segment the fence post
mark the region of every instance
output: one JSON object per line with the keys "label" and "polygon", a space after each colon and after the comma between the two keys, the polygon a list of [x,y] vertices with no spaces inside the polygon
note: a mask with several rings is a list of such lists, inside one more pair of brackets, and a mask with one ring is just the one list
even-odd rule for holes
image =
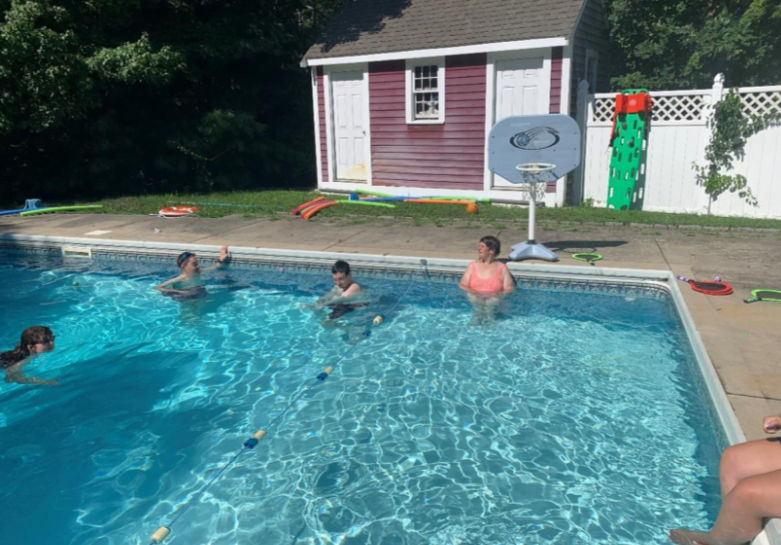
{"label": "fence post", "polygon": [[573,187],[571,200],[571,204],[577,205],[582,203],[584,198],[585,170],[586,148],[589,111],[588,97],[589,91],[589,82],[584,79],[579,82],[578,86],[576,108],[576,120],[579,126],[581,135],[581,145],[580,149],[581,157],[580,166],[573,172]]}

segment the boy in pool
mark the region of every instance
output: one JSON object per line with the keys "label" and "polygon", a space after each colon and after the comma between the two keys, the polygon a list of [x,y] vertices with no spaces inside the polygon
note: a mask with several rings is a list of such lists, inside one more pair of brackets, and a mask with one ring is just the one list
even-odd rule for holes
{"label": "boy in pool", "polygon": [[30,363],[37,354],[53,351],[55,338],[50,329],[44,326],[31,326],[23,331],[19,345],[13,350],[0,353],[0,367],[6,371],[5,381],[9,383],[50,385],[58,385],[58,380],[46,380],[25,376],[22,372],[23,367]]}
{"label": "boy in pool", "polygon": [[[162,283],[154,288],[163,293],[179,301],[183,300],[203,298],[206,294],[206,290],[201,275],[202,270],[195,254],[190,252],[184,252],[177,257],[177,264],[182,272],[179,276]],[[223,265],[229,258],[228,246],[222,246],[220,252],[220,256],[216,264],[203,270],[203,272],[213,270]]]}
{"label": "boy in pool", "polygon": [[331,308],[331,311],[326,320],[336,320],[358,308],[369,304],[367,294],[357,282],[352,278],[350,266],[346,261],[340,260],[332,266],[332,275],[334,283],[334,288],[318,300],[311,308],[318,309],[325,307]]}

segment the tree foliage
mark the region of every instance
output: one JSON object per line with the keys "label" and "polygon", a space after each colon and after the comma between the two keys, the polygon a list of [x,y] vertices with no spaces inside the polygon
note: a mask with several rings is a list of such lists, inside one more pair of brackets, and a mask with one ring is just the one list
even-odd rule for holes
{"label": "tree foliage", "polygon": [[299,66],[300,59],[324,23],[345,0],[0,0],[0,196],[0,202],[10,204],[26,197],[59,198],[185,190],[240,189],[308,183],[314,178],[311,97],[308,73]]}
{"label": "tree foliage", "polygon": [[605,0],[612,48],[612,86],[616,89],[634,87],[643,87],[651,89],[709,88],[716,73],[724,73],[730,85],[768,85],[781,83],[781,0]]}

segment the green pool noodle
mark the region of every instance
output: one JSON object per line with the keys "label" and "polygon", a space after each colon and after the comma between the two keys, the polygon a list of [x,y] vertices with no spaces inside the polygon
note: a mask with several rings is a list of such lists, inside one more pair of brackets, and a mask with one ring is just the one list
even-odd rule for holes
{"label": "green pool noodle", "polygon": [[20,216],[28,216],[65,211],[73,211],[89,209],[95,209],[102,208],[102,205],[82,205],[80,206],[69,206],[57,207],[45,208],[37,210],[26,211],[21,213]]}

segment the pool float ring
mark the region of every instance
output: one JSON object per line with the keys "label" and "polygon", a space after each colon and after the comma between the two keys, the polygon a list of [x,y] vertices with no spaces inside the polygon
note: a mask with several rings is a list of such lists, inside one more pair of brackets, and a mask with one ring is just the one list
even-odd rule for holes
{"label": "pool float ring", "polygon": [[196,207],[180,207],[174,206],[160,209],[158,214],[162,217],[182,217],[191,216],[200,210]]}

